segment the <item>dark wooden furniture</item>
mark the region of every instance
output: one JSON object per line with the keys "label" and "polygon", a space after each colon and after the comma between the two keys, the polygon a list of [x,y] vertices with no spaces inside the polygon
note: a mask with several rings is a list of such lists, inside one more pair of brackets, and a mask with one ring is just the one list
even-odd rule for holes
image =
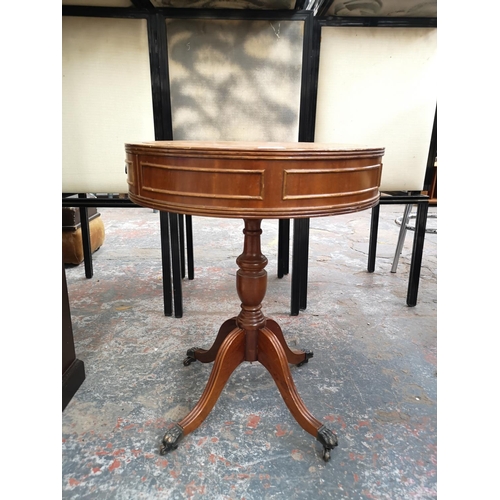
{"label": "dark wooden furniture", "polygon": [[64,410],[85,379],[84,363],[76,357],[72,326],[67,285],[64,263],[62,265],[62,410]]}
{"label": "dark wooden furniture", "polygon": [[[87,243],[90,256],[102,246],[105,240],[105,228],[100,214],[95,207],[88,208],[87,220],[82,220],[81,210],[74,207],[62,207],[62,254],[64,264],[80,265],[87,257]],[[88,226],[88,232],[85,232],[84,226]],[[87,241],[84,239],[84,233]]]}
{"label": "dark wooden furniture", "polygon": [[242,361],[260,361],[271,374],[288,408],[301,427],[316,438],[323,446],[323,459],[328,460],[332,449],[338,444],[336,435],[310,414],[296,390],[288,364],[304,364],[312,357],[311,351],[289,349],[279,324],[263,315],[262,304],[267,287],[266,258],[261,251],[261,219],[307,218],[353,212],[374,207],[378,202],[384,148],[350,147],[312,143],[283,143],[159,141],[126,145],[126,161],[128,168],[129,196],[134,203],[167,212],[204,216],[240,218],[244,220],[244,238],[243,251],[236,261],[238,266],[236,287],[241,303],[240,314],[222,323],[214,343],[210,349],[193,348],[188,350],[184,364],[189,365],[193,361],[214,362],[213,369],[200,400],[187,416],[166,432],[162,442],[161,453],[177,448],[180,438],[195,430],[209,414],[231,374]]}

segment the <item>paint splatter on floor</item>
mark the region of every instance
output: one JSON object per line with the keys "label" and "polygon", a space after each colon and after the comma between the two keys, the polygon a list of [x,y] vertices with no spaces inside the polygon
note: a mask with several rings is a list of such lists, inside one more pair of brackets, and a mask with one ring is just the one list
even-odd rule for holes
{"label": "paint splatter on floor", "polygon": [[417,308],[408,308],[405,303],[412,237],[407,237],[397,274],[389,273],[399,228],[394,222],[400,209],[386,206],[381,209],[377,271],[371,275],[366,272],[370,212],[311,220],[308,308],[297,316],[289,316],[290,278],[276,279],[277,221],[263,221],[263,252],[268,258],[268,290],[264,303],[264,313],[279,322],[291,346],[314,350],[314,357],[305,366],[290,368],[299,393],[312,414],[338,434],[339,442],[327,464],[321,458],[322,445],[298,425],[287,409],[269,373],[258,363],[243,363],[233,373],[211,413],[199,428],[181,440],[177,449],[161,457],[159,445],[167,428],[181,419],[197,403],[213,365],[196,362],[185,368],[182,363],[187,349],[194,346],[210,346],[222,321],[238,313],[239,302],[235,289],[236,258],[241,252],[241,221],[194,217],[195,280],[183,280],[184,315],[182,319],[163,316],[159,215],[148,209],[99,209],[106,229],[106,242],[93,256],[94,278],[85,280],[83,265],[66,268],[77,355],[85,364],[86,380],[62,415],[62,497],[69,499],[199,499],[299,499],[319,497],[341,499],[425,499],[436,498],[436,235],[427,235]]}

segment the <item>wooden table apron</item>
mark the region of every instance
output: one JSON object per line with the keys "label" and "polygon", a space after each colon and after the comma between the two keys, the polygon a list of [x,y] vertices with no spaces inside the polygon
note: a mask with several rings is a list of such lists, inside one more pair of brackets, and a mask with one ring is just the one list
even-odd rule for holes
{"label": "wooden table apron", "polygon": [[195,347],[188,350],[185,366],[194,361],[215,362],[211,374],[200,400],[187,416],[168,430],[163,438],[160,453],[165,453],[176,448],[180,439],[197,428],[210,412],[234,369],[243,361],[260,361],[269,371],[290,411],[301,427],[318,439],[323,446],[323,459],[328,460],[332,449],[338,444],[336,435],[310,414],[299,396],[292,379],[289,364],[305,364],[312,356],[312,352],[288,348],[279,324],[263,315],[261,304],[267,288],[266,258],[260,250],[261,219],[316,217],[348,213],[371,208],[378,203],[384,148],[313,143],[227,142],[192,141],[157,141],[125,145],[130,200],[137,204],[162,211],[201,216],[242,218],[245,224],[243,251],[236,261],[238,266],[236,288],[241,301],[240,314],[223,323],[211,348],[207,350]]}

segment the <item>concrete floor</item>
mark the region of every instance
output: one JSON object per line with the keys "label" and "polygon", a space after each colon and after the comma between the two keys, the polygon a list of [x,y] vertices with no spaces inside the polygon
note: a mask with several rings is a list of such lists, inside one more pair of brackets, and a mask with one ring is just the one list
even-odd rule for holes
{"label": "concrete floor", "polygon": [[[311,413],[338,434],[339,444],[328,463],[321,459],[321,445],[301,428],[288,411],[269,373],[258,363],[243,363],[233,374],[211,413],[198,429],[182,439],[177,450],[161,457],[158,446],[167,427],[181,419],[197,403],[213,365],[194,363],[187,367],[182,364],[187,349],[194,346],[210,347],[220,324],[240,311],[235,288],[236,258],[242,251],[242,221],[194,217],[195,280],[183,282],[184,318],[164,317],[158,213],[143,208],[99,209],[107,232],[104,244],[93,256],[94,277],[86,280],[83,265],[66,269],[77,356],[85,363],[86,379],[62,415],[62,497],[70,499],[198,499],[305,499],[322,497],[340,499],[436,499],[436,434],[437,234],[426,235],[417,307],[405,306],[413,233],[409,231],[397,273],[390,272],[399,229],[394,219],[402,215],[403,206],[381,206],[376,272],[366,273],[370,211],[311,220],[309,269],[308,308],[297,316],[290,316],[290,276],[276,278],[277,220],[263,221],[262,251],[268,258],[268,287],[263,313],[279,322],[290,346],[314,350],[314,357],[306,366],[290,368],[299,393]],[[438,219],[429,219],[428,227],[436,227]]]}

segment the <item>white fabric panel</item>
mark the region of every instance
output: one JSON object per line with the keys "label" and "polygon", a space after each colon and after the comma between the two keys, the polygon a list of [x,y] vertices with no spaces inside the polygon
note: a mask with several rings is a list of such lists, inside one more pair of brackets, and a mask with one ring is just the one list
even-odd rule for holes
{"label": "white fabric panel", "polygon": [[71,17],[63,16],[62,31],[62,192],[124,193],[128,192],[127,178],[124,170],[125,142],[154,141],[154,128],[146,20]]}
{"label": "white fabric panel", "polygon": [[422,190],[424,181],[437,97],[436,71],[437,55],[436,28],[379,28],[323,27],[322,32],[319,73],[315,141],[379,146],[386,147],[381,185],[381,190],[390,191],[405,190]]}
{"label": "white fabric panel", "polygon": [[304,23],[299,21],[223,20],[172,19],[167,21],[168,53],[173,132],[173,138],[179,140],[231,140],[292,142],[298,139],[302,66],[302,55]]}

